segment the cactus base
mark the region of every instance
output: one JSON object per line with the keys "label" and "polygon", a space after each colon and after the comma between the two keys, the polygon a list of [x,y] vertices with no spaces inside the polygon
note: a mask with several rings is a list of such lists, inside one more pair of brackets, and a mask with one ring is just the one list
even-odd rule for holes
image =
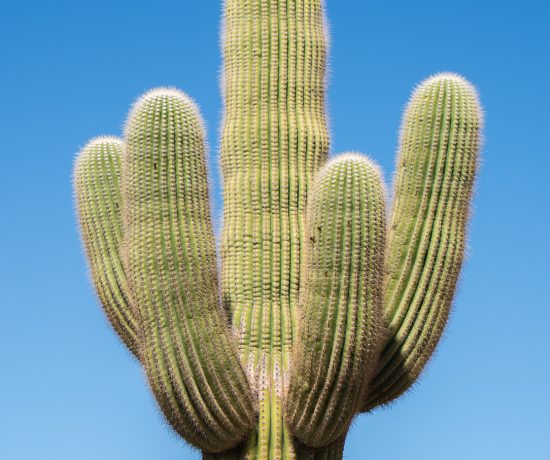
{"label": "cactus base", "polygon": [[232,451],[216,454],[203,453],[203,460],[295,460],[342,460],[343,456],[345,441],[345,437],[343,437],[332,444],[324,448],[312,449],[306,446],[301,445],[297,442],[294,442],[289,451],[282,456],[270,456],[267,458],[262,457],[257,447],[253,445],[244,446],[238,449]]}

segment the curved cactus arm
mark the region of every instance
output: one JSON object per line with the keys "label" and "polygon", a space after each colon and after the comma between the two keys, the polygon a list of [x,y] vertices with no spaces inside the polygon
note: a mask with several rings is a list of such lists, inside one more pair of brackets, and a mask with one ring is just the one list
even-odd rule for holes
{"label": "curved cactus arm", "polygon": [[142,319],[142,360],[152,389],[161,408],[174,429],[188,441],[206,452],[217,452],[229,449],[240,443],[254,426],[256,416],[253,397],[237,354],[237,349],[219,301],[215,245],[210,214],[205,153],[204,130],[198,109],[188,97],[174,89],[161,88],[151,91],[138,100],[130,113],[126,128],[126,148],[123,160],[124,229],[125,235],[124,260],[133,303],[139,306]]}
{"label": "curved cactus arm", "polygon": [[384,304],[389,321],[390,337],[382,353],[378,371],[373,381],[363,409],[367,411],[381,404],[388,403],[402,394],[415,382],[434,350],[443,332],[449,313],[463,258],[468,217],[480,146],[481,111],[476,90],[460,76],[446,73],[437,75],[423,82],[414,92],[404,116],[395,184],[393,210],[389,232],[386,287]]}
{"label": "curved cactus arm", "polygon": [[376,358],[385,338],[381,331],[383,321],[382,292],[385,239],[385,202],[380,170],[366,158],[356,154],[347,154],[328,163],[319,173],[311,192],[306,217],[306,264],[302,274],[300,304],[302,311],[299,337],[295,345],[289,390],[285,400],[287,421],[292,432],[301,442],[313,447],[326,446],[345,434],[365,395],[369,375],[375,370]]}
{"label": "curved cactus arm", "polygon": [[122,241],[122,229],[120,179],[120,166],[124,144],[122,140],[114,137],[98,137],[90,141],[77,156],[74,167],[74,187],[77,210],[82,237],[89,263],[92,280],[106,315],[114,329],[133,355],[138,356],[138,321],[136,312],[129,303],[127,282],[121,261],[120,252]]}

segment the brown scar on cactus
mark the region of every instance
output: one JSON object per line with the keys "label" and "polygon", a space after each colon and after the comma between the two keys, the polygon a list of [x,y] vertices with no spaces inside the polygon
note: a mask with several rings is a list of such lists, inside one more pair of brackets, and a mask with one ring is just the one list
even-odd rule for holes
{"label": "brown scar on cactus", "polygon": [[468,219],[481,142],[482,112],[475,88],[459,74],[439,73],[421,83],[414,91],[403,116],[390,213],[386,211],[386,191],[379,168],[363,154],[345,154],[328,161],[330,142],[325,103],[328,39],[323,0],[225,0],[224,7],[223,53],[224,57],[223,94],[225,103],[221,143],[224,208],[219,265],[211,219],[206,160],[205,128],[197,104],[176,88],[156,88],[139,98],[128,116],[123,139],[104,137],[92,139],[79,154],[74,165],[74,187],[78,218],[93,283],[107,317],[122,341],[142,365],[159,407],[172,429],[210,460],[288,460],[293,459],[342,460],[347,431],[356,415],[389,403],[405,393],[416,381],[436,348],[447,321],[464,256]]}

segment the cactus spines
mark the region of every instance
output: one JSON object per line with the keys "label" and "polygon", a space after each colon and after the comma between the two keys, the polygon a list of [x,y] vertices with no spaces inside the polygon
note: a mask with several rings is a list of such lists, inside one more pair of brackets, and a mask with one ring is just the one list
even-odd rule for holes
{"label": "cactus spines", "polygon": [[203,450],[214,452],[230,449],[239,443],[251,428],[255,419],[253,400],[245,375],[238,361],[237,348],[219,304],[215,244],[210,215],[203,126],[197,108],[184,94],[176,90],[160,88],[146,94],[134,106],[126,125],[126,148],[123,157],[123,180],[125,235],[124,259],[128,272],[132,299],[139,307],[142,320],[141,358],[157,401],[177,432]]}
{"label": "cactus spines", "polygon": [[299,278],[305,235],[304,217],[308,190],[316,172],[327,159],[329,138],[325,109],[326,34],[322,0],[225,0],[224,85],[225,113],[222,137],[221,156],[224,184],[224,226],[221,244],[223,301],[231,312],[234,326],[240,331],[240,356],[259,395],[259,427],[248,449],[259,451],[258,458],[280,458],[291,455],[290,435],[283,430],[282,394],[297,326]]}
{"label": "cactus spines", "polygon": [[389,323],[390,337],[382,353],[377,374],[373,380],[365,406],[366,410],[391,401],[407,390],[417,379],[440,339],[448,317],[464,254],[466,230],[479,149],[482,114],[476,90],[463,78],[455,74],[443,73],[429,78],[415,90],[405,112],[402,129],[388,242],[387,273],[385,300],[385,308]]}
{"label": "cactus spines", "polygon": [[90,141],[77,157],[74,170],[74,187],[82,238],[90,265],[91,275],[99,298],[109,321],[121,339],[135,356],[138,352],[138,337],[139,327],[138,318],[129,301],[126,275],[124,271],[120,254],[123,234],[121,209],[122,203],[120,184],[121,157],[124,149],[124,141],[115,137],[98,137]]}
{"label": "cactus spines", "polygon": [[310,193],[306,218],[306,236],[305,265],[302,275],[300,298],[301,317],[299,339],[296,343],[289,389],[286,399],[286,413],[289,426],[300,440],[310,446],[319,447],[334,441],[346,433],[350,423],[365,395],[369,377],[374,371],[382,338],[381,331],[383,327],[382,290],[386,227],[384,191],[379,169],[366,158],[355,154],[345,154],[331,161],[319,172]]}
{"label": "cactus spines", "polygon": [[128,116],[124,139],[96,138],[83,149],[75,162],[74,181],[79,221],[94,284],[111,324],[144,368],[156,400],[175,432],[203,451],[204,460],[342,460],[346,434],[355,415],[394,400],[415,382],[437,345],[446,324],[463,257],[468,214],[480,147],[481,111],[475,89],[462,77],[444,72],[425,81],[414,92],[404,116],[391,215],[386,229],[384,185],[378,168],[366,157],[348,153],[328,162],[329,138],[325,105],[327,37],[322,0],[224,0],[224,119],[221,143],[221,162],[224,184],[224,225],[220,243],[221,269],[219,279],[208,192],[204,127],[197,106],[180,90],[159,87],[139,98]]}

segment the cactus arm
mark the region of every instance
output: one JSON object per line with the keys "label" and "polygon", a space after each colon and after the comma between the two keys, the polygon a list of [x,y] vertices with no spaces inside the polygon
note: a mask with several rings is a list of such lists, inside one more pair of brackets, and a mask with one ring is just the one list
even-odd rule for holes
{"label": "cactus arm", "polygon": [[138,357],[138,320],[136,312],[129,303],[127,281],[122,265],[120,254],[122,239],[122,227],[120,181],[120,163],[124,145],[122,140],[114,137],[100,137],[90,141],[77,156],[74,167],[74,182],[75,198],[82,238],[89,263],[92,280],[101,303],[109,321],[123,342],[134,355]]}
{"label": "cactus arm", "polygon": [[210,217],[210,209],[206,173],[204,133],[198,109],[184,94],[176,90],[160,88],[147,93],[135,105],[130,114],[126,128],[126,149],[123,158],[123,180],[125,237],[124,260],[129,279],[133,304],[139,305],[143,323],[143,363],[152,389],[162,410],[175,430],[191,443],[207,452],[217,452],[232,448],[241,442],[254,425],[255,413],[252,395],[237,356],[237,350],[219,302],[215,247]]}
{"label": "cactus arm", "polygon": [[221,246],[222,268],[222,299],[240,333],[240,356],[259,395],[259,424],[256,435],[249,442],[249,454],[264,458],[289,458],[292,454],[291,436],[283,426],[282,394],[297,324],[299,278],[305,234],[304,216],[309,186],[315,173],[326,160],[329,144],[324,95],[325,89],[326,34],[321,0],[226,0],[224,23],[224,89],[225,111],[222,137],[221,160],[224,183],[224,225]]}
{"label": "cactus arm", "polygon": [[365,394],[369,376],[375,369],[376,359],[384,338],[381,331],[383,317],[382,300],[383,267],[385,246],[385,206],[383,186],[379,170],[367,158],[354,154],[347,154],[329,162],[319,173],[312,190],[306,220],[306,263],[302,275],[300,302],[302,313],[299,338],[296,343],[289,391],[286,398],[286,414],[289,427],[300,441],[312,447],[326,446],[345,434]]}
{"label": "cactus arm", "polygon": [[368,410],[391,401],[402,394],[415,382],[434,350],[443,332],[449,313],[463,258],[468,216],[480,145],[481,112],[476,91],[466,80],[454,74],[440,74],[427,80],[416,89],[405,112],[395,184],[395,195],[389,233],[385,307],[389,320],[390,337],[382,353],[378,371],[373,381],[363,409]]}

